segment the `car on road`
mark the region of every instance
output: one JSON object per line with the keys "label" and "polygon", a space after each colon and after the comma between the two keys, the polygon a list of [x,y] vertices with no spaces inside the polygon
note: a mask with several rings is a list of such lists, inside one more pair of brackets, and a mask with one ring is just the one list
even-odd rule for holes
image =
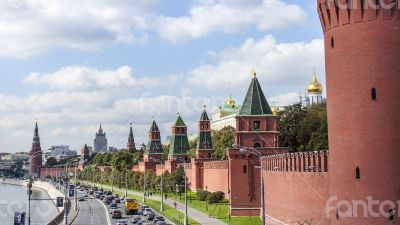
{"label": "car on road", "polygon": [[79,200],[80,202],[85,201],[85,198],[84,197],[80,197]]}
{"label": "car on road", "polygon": [[164,217],[160,216],[156,216],[154,219],[154,223],[160,222],[164,222],[165,221]]}
{"label": "car on road", "polygon": [[153,213],[153,211],[149,208],[145,208],[143,211],[143,215],[146,216],[151,213]]}
{"label": "car on road", "polygon": [[168,224],[164,221],[159,221],[154,224],[156,225],[166,225]]}
{"label": "car on road", "polygon": [[141,220],[141,216],[137,215],[136,215],[132,217],[130,221],[131,221],[132,224],[136,224]]}
{"label": "car on road", "polygon": [[107,206],[108,205],[112,203],[112,200],[109,198],[108,198],[104,200],[104,202]]}
{"label": "car on road", "polygon": [[147,220],[152,221],[153,221],[155,217],[155,213],[153,212],[149,212],[148,214],[147,212],[146,218],[147,216]]}
{"label": "car on road", "polygon": [[85,193],[81,195],[83,196],[81,197],[83,197],[87,198],[88,196],[89,195]]}
{"label": "car on road", "polygon": [[118,220],[116,224],[117,225],[128,225],[128,221],[126,220]]}
{"label": "car on road", "polygon": [[119,210],[113,210],[112,214],[110,215],[112,215],[112,219],[121,219],[122,217],[122,212]]}
{"label": "car on road", "polygon": [[121,203],[120,199],[117,197],[118,198],[114,198],[114,202],[117,203]]}

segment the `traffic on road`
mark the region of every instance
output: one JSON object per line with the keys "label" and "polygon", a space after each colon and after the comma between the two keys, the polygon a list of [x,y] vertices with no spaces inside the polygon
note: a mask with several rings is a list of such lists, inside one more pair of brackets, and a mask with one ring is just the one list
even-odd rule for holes
{"label": "traffic on road", "polygon": [[77,187],[78,192],[79,190],[78,199],[80,205],[84,205],[86,201],[96,201],[103,204],[106,208],[109,215],[108,217],[112,225],[129,225],[133,224],[138,225],[166,225],[173,224],[155,211],[147,206],[139,204],[137,200],[128,197],[120,196],[117,194],[95,187],[91,187],[82,185]]}

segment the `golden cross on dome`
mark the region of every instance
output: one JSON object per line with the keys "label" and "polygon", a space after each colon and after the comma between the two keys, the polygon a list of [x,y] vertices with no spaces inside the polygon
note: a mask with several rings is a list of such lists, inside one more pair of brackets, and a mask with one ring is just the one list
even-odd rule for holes
{"label": "golden cross on dome", "polygon": [[154,120],[156,116],[155,112],[154,111],[152,116],[153,120]]}
{"label": "golden cross on dome", "polygon": [[206,109],[206,105],[204,105],[203,108]]}
{"label": "golden cross on dome", "polygon": [[254,67],[251,71],[251,75],[255,76],[253,77],[256,78],[257,73],[255,68]]}

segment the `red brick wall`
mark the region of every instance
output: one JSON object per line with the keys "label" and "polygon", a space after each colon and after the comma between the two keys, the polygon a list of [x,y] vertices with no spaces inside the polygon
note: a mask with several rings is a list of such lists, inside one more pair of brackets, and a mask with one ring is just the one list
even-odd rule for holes
{"label": "red brick wall", "polygon": [[326,225],[330,224],[325,215],[325,205],[329,195],[329,180],[328,173],[300,172],[267,172],[264,174],[265,184],[265,194],[266,214],[286,224],[291,224],[295,225],[302,224],[306,221],[312,221],[312,224]]}
{"label": "red brick wall", "polygon": [[203,188],[206,189],[211,192],[221,191],[225,193],[226,198],[228,198],[228,161],[218,161],[216,162],[204,162],[204,181]]}

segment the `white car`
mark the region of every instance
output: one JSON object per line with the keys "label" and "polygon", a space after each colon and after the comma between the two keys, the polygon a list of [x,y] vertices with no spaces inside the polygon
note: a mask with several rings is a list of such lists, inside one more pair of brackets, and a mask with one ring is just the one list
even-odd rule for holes
{"label": "white car", "polygon": [[151,213],[154,212],[149,208],[145,208],[143,212],[143,215],[146,216]]}
{"label": "white car", "polygon": [[116,224],[117,225],[128,225],[128,221],[126,220],[118,220]]}

